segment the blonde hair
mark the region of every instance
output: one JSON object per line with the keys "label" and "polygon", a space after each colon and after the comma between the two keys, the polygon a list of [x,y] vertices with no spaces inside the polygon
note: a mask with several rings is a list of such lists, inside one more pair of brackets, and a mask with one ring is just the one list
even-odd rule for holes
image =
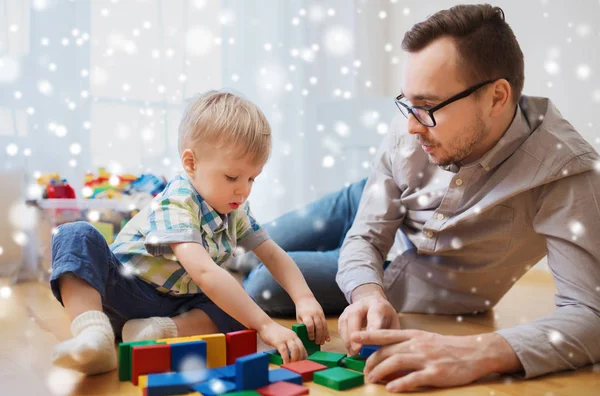
{"label": "blonde hair", "polygon": [[269,156],[271,148],[271,130],[268,122],[262,111],[251,101],[229,92],[211,90],[194,98],[186,108],[179,126],[179,154],[182,155],[185,150],[197,145],[201,147],[211,149],[229,147],[236,149],[236,153],[242,158],[248,156],[253,163],[265,163]]}

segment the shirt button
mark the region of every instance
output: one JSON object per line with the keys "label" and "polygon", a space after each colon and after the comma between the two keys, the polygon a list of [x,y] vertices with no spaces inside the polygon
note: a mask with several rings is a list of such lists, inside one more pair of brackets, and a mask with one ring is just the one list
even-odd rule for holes
{"label": "shirt button", "polygon": [[432,231],[426,231],[425,233],[428,238],[432,238],[434,234],[433,233]]}
{"label": "shirt button", "polygon": [[462,179],[457,179],[455,182],[455,183],[457,186],[461,186],[463,183]]}
{"label": "shirt button", "polygon": [[437,214],[436,218],[438,219],[436,220],[444,220],[445,216],[442,214]]}

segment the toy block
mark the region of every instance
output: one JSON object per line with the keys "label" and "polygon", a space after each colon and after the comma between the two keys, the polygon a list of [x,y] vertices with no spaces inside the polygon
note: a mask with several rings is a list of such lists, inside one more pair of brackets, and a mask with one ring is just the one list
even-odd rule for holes
{"label": "toy block", "polygon": [[188,385],[192,385],[208,381],[214,379],[223,379],[223,375],[218,369],[214,368],[215,369],[203,369],[190,371],[186,371],[178,373],[186,382]]}
{"label": "toy block", "polygon": [[159,343],[172,344],[184,342],[187,342],[192,341],[192,337],[190,336],[186,336],[188,337],[179,337],[173,338],[159,339],[155,341]]}
{"label": "toy block", "polygon": [[253,390],[268,385],[269,383],[268,369],[269,361],[267,354],[261,352],[238,358],[236,361],[236,390]]}
{"label": "toy block", "polygon": [[195,385],[190,388],[199,392],[205,396],[214,396],[219,395],[235,390],[236,386],[234,383],[220,379],[212,379],[212,380]]}
{"label": "toy block", "polygon": [[345,369],[341,367],[336,367],[314,373],[314,382],[321,385],[328,387],[335,390],[344,390],[362,385],[364,384],[364,378],[363,374]]}
{"label": "toy block", "polygon": [[137,346],[132,349],[131,380],[134,385],[138,385],[138,377],[141,375],[155,373],[159,373],[171,371],[171,350],[170,345],[164,344],[157,344],[155,345],[147,345]]}
{"label": "toy block", "polygon": [[227,365],[235,364],[235,360],[240,357],[252,354],[257,352],[257,334],[256,330],[243,330],[241,331],[226,333],[227,355],[226,361]]}
{"label": "toy block", "polygon": [[330,368],[337,367],[342,359],[347,356],[345,354],[332,352],[318,351],[308,357],[308,360],[314,361],[314,362],[322,364]]}
{"label": "toy block", "polygon": [[268,355],[270,363],[278,365],[282,365],[283,363],[283,359],[279,353],[276,349],[265,351]]}
{"label": "toy block", "polygon": [[[157,396],[172,395],[189,394],[191,382],[179,373],[168,372],[168,373],[151,374],[147,376],[147,396]],[[140,375],[140,383],[142,377]]]}
{"label": "toy block", "polygon": [[341,364],[343,367],[357,371],[362,372],[364,372],[364,370],[366,362],[366,358],[363,357],[359,355],[355,355],[357,356],[347,357],[343,359],[342,358]]}
{"label": "toy block", "polygon": [[214,369],[222,374],[222,379],[229,381],[235,381],[236,373],[236,368],[235,364],[231,364],[233,365],[230,365]]}
{"label": "toy block", "polygon": [[365,358],[367,358],[376,351],[380,348],[380,346],[372,345],[363,345],[361,349],[359,355]]}
{"label": "toy block", "polygon": [[138,378],[138,387],[144,389],[142,388],[147,388],[147,375],[140,375]]}
{"label": "toy block", "polygon": [[283,382],[277,382],[261,388],[257,389],[257,392],[263,396],[296,396],[305,395],[309,394],[309,389],[303,386],[293,383],[287,382],[281,381]]}
{"label": "toy block", "polygon": [[132,347],[140,345],[152,345],[158,342],[151,340],[144,341],[120,343],[118,347],[119,373],[119,381],[127,381],[131,380],[131,353]]}
{"label": "toy block", "polygon": [[249,390],[245,391],[240,391],[228,393],[227,396],[259,396],[261,395],[257,392],[253,390]]}
{"label": "toy block", "polygon": [[313,381],[313,373],[318,371],[327,369],[328,367],[324,365],[308,360],[303,360],[281,365],[281,367],[299,374],[303,377],[302,378],[303,382]]}
{"label": "toy block", "polygon": [[170,344],[171,350],[171,367],[172,371],[178,372],[186,370],[193,370],[206,368],[207,343],[203,340],[196,341],[184,342]]}
{"label": "toy block", "polygon": [[307,329],[305,324],[300,323],[292,325],[292,330],[296,333],[301,340],[307,352],[308,357],[309,356],[318,351],[320,351],[321,346],[313,341],[309,339]]}
{"label": "toy block", "polygon": [[226,339],[224,334],[218,333],[219,334],[200,335],[191,337],[191,341],[202,340],[206,341],[207,347],[207,367],[210,368],[222,367],[227,364],[226,355]]}
{"label": "toy block", "polygon": [[302,376],[299,374],[283,368],[278,369],[270,370],[268,374],[269,376],[269,382],[272,384],[277,382],[281,382],[283,381],[297,384],[302,386]]}

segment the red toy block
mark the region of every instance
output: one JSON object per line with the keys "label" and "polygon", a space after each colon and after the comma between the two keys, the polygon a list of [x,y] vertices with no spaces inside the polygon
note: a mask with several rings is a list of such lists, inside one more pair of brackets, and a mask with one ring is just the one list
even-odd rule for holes
{"label": "red toy block", "polygon": [[226,334],[227,354],[227,365],[235,364],[235,360],[240,357],[256,353],[257,351],[257,334],[256,330],[243,330]]}
{"label": "red toy block", "polygon": [[281,381],[282,382],[277,382],[261,388],[257,389],[258,393],[264,396],[296,396],[305,395],[309,394],[309,389],[303,386],[287,382]]}
{"label": "red toy block", "polygon": [[134,347],[132,350],[132,374],[131,379],[133,384],[137,386],[138,384],[138,376],[147,374],[167,372],[171,371],[171,347],[167,344],[159,344],[157,345],[151,345]]}
{"label": "red toy block", "polygon": [[281,365],[280,367],[292,371],[301,375],[303,382],[313,381],[313,373],[317,371],[329,369],[324,365],[308,360],[303,360],[301,361],[293,362],[286,364]]}

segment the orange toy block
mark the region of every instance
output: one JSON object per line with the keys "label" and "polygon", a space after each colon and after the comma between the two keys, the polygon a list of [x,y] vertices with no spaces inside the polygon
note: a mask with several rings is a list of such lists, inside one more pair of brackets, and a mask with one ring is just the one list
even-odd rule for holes
{"label": "orange toy block", "polygon": [[171,368],[171,349],[169,344],[160,344],[158,345],[153,345],[134,347],[132,350],[132,374],[131,379],[133,384],[138,386],[138,376],[154,373],[170,372]]}

